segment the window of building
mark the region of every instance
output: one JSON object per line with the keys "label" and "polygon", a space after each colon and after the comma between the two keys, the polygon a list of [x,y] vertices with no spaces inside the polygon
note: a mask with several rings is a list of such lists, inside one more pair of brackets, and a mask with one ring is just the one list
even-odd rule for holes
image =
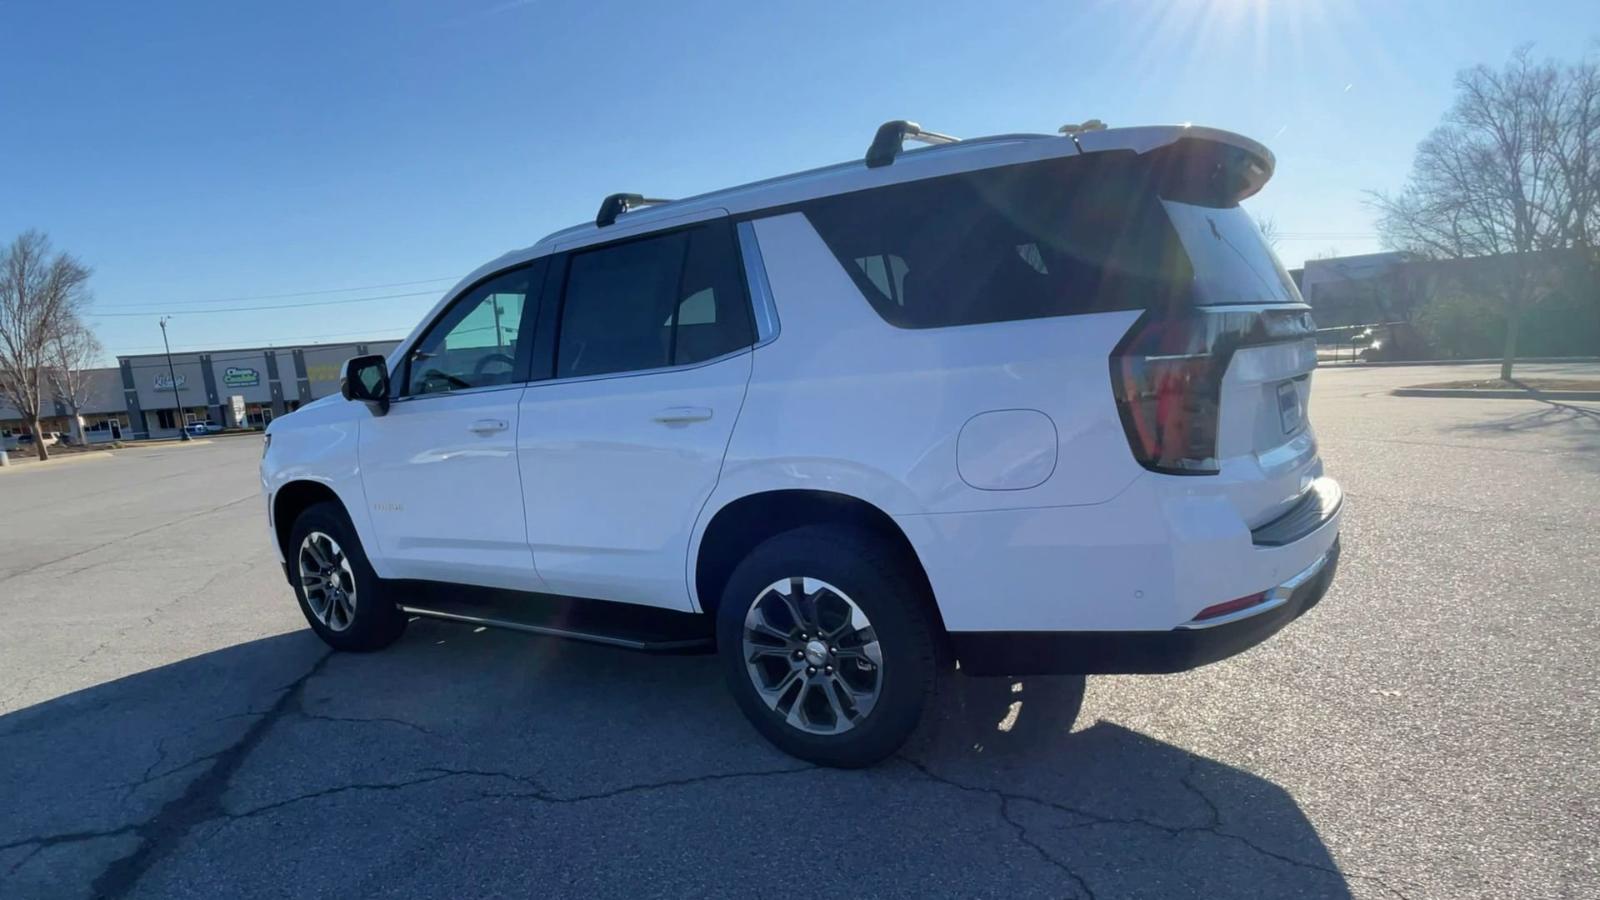
{"label": "window of building", "polygon": [[753,343],[753,329],[732,230],[726,223],[717,223],[572,254],[570,258],[557,349],[556,377],[571,377],[651,369],[706,361]]}
{"label": "window of building", "polygon": [[174,411],[170,409],[159,409],[156,411],[158,427],[162,429],[172,429],[176,428]]}
{"label": "window of building", "polygon": [[408,357],[408,394],[419,395],[505,384],[525,380],[521,372],[525,365],[520,338],[525,308],[536,294],[544,266],[540,264],[503,273],[467,292],[439,319]]}

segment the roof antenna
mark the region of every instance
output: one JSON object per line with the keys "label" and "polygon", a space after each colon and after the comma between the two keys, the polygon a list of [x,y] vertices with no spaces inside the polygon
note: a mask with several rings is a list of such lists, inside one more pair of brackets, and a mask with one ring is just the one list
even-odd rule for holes
{"label": "roof antenna", "polygon": [[1107,125],[1099,119],[1091,119],[1084,122],[1075,124],[1066,124],[1057,129],[1060,134],[1073,137],[1086,132],[1106,130]]}
{"label": "roof antenna", "polygon": [[1058,129],[1058,133],[1070,138],[1080,154],[1084,151],[1078,139],[1079,135],[1087,132],[1103,130],[1107,127],[1100,119],[1091,119],[1081,123],[1071,123],[1063,125]]}

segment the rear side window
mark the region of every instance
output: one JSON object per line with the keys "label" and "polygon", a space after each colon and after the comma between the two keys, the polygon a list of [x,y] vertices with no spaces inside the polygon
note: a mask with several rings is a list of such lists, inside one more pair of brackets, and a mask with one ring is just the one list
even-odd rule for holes
{"label": "rear side window", "polygon": [[890,324],[907,328],[929,328],[1161,306],[1180,299],[1193,275],[1154,189],[1131,154],[1097,154],[1092,157],[1044,161],[888,186],[807,203],[804,213],[872,305]]}
{"label": "rear side window", "polygon": [[572,377],[661,368],[705,361],[753,343],[753,329],[731,228],[725,223],[717,223],[575,253],[570,258],[557,350],[556,377]]}

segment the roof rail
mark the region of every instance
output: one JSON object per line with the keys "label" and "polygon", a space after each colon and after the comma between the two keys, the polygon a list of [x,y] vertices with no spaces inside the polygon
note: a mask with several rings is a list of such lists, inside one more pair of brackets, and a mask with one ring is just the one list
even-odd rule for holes
{"label": "roof rail", "polygon": [[604,199],[597,214],[595,222],[598,228],[613,225],[620,214],[637,207],[672,202],[668,200],[648,198],[636,193],[613,193]]}
{"label": "roof rail", "polygon": [[865,157],[867,167],[872,168],[890,165],[902,150],[903,141],[909,139],[929,144],[946,144],[958,142],[959,138],[935,132],[925,131],[916,123],[904,120],[892,120],[879,127]]}

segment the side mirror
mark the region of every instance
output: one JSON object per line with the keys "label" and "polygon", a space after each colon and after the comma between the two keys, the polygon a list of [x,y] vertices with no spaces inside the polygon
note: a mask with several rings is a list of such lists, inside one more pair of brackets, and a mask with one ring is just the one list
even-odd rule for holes
{"label": "side mirror", "polygon": [[390,399],[390,381],[385,358],[379,354],[350,358],[343,364],[340,380],[341,395],[346,399],[366,402],[379,416],[387,412]]}

